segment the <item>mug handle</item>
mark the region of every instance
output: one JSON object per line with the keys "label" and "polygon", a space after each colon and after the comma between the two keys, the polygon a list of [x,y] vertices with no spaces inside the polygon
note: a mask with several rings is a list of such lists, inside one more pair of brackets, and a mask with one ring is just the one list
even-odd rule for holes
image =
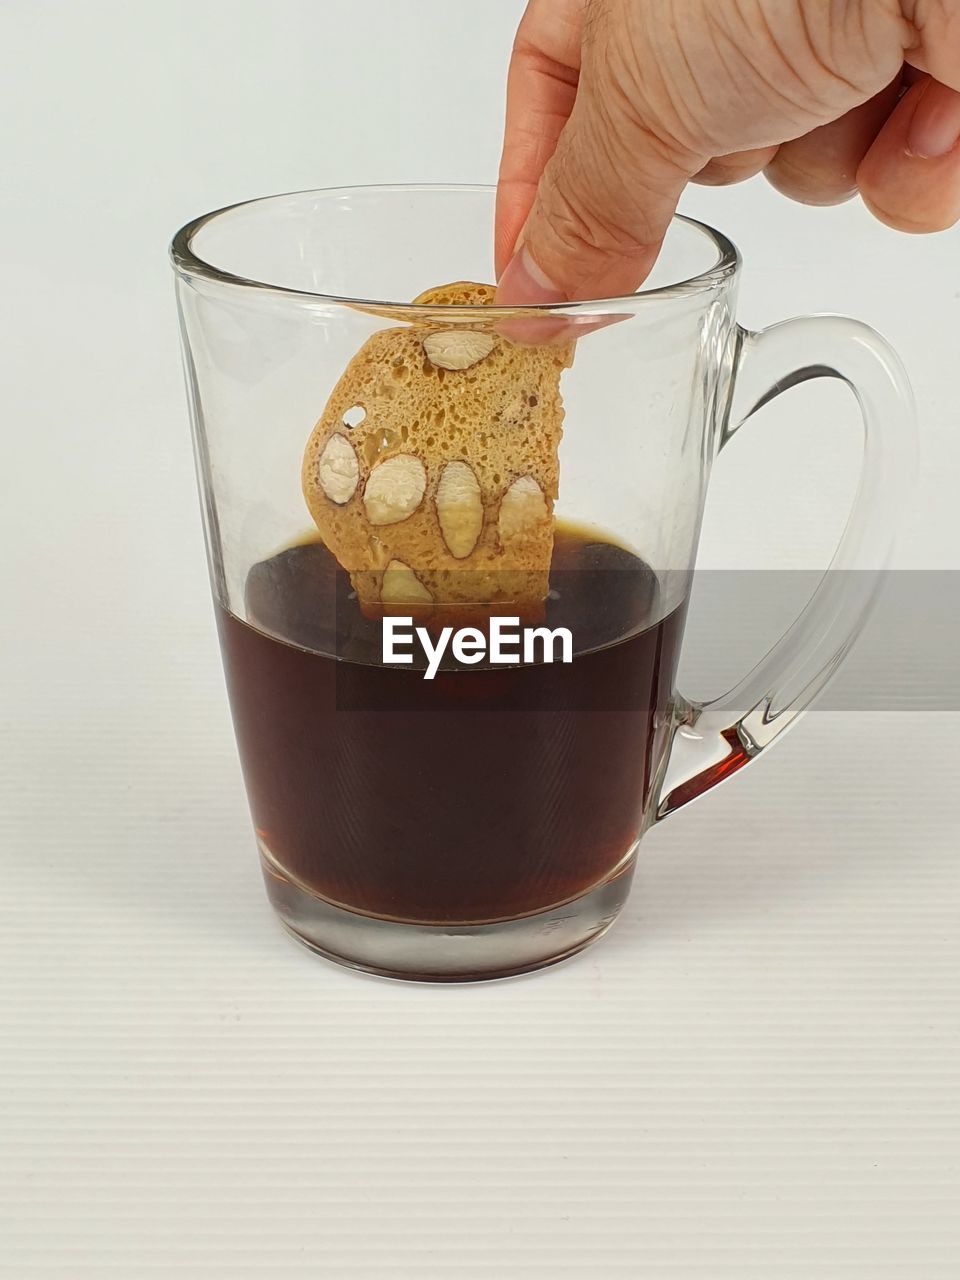
{"label": "mug handle", "polygon": [[879,589],[882,570],[891,551],[897,517],[915,467],[915,412],[911,388],[899,357],[881,336],[864,324],[848,318],[826,315],[790,319],[757,333],[738,328],[733,405],[718,445],[721,449],[756,411],[787,389],[815,377],[839,378],[851,388],[861,407],[864,427],[864,454],[856,499],[830,566],[801,614],[762,661],[729,693],[703,704],[679,697],[672,740],[654,817],[660,820],[746,766],[791,726],[831,679],[861,631]]}

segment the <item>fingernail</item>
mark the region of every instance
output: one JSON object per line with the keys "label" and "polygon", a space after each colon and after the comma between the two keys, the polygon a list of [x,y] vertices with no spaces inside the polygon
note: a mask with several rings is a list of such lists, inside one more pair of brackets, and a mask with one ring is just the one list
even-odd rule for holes
{"label": "fingernail", "polygon": [[497,303],[505,306],[541,305],[566,302],[566,295],[552,283],[536,263],[524,244],[517,252],[501,277],[498,288]]}
{"label": "fingernail", "polygon": [[934,81],[928,81],[921,92],[908,129],[906,144],[907,153],[915,158],[936,159],[945,156],[955,149],[960,141],[960,93]]}

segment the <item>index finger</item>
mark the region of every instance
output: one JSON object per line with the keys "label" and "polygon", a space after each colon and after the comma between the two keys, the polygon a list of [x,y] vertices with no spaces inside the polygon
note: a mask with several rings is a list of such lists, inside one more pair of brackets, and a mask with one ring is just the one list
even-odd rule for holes
{"label": "index finger", "polygon": [[576,97],[580,68],[582,20],[587,0],[530,0],[515,39],[508,77],[505,135],[498,182],[495,241],[496,271],[498,279],[513,255],[517,240],[532,207],[541,176],[568,119]]}

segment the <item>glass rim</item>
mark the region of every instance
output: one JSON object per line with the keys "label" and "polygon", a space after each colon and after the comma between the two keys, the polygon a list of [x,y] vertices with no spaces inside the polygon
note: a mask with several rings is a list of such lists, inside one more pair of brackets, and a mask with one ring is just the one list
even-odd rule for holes
{"label": "glass rim", "polygon": [[247,199],[223,206],[188,221],[175,233],[168,250],[177,275],[271,294],[307,303],[381,309],[403,314],[484,312],[485,318],[529,313],[570,315],[595,313],[597,308],[623,307],[675,298],[687,298],[719,289],[736,274],[742,261],[738,248],[727,236],[706,223],[677,212],[672,219],[694,229],[711,241],[718,255],[715,263],[704,271],[672,283],[628,294],[549,304],[508,305],[415,303],[299,289],[241,275],[218,267],[200,256],[193,247],[194,238],[214,221],[241,209],[299,196],[343,196],[355,193],[441,192],[494,195],[497,187],[487,184],[401,183],[397,184],[363,184],[298,190]]}

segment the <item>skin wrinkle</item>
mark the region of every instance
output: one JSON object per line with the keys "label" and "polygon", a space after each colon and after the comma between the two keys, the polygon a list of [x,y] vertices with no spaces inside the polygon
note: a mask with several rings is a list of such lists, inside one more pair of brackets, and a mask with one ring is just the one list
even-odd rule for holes
{"label": "skin wrinkle", "polygon": [[[561,66],[575,69],[584,38],[583,15],[584,9],[583,0],[533,0],[519,27],[514,43],[514,51],[527,49]],[[527,34],[530,29],[538,30],[538,38],[534,40]],[[549,15],[549,22],[545,22],[539,15]]]}
{"label": "skin wrinkle", "polygon": [[[562,98],[562,104],[557,111],[533,111],[534,117],[546,120],[556,119],[561,126],[565,123],[574,102],[580,73],[577,67],[565,64],[549,54],[541,50],[518,34],[514,49],[515,64],[513,71],[525,72],[528,78],[552,82],[557,86],[558,98]],[[533,130],[522,120],[515,131],[522,134]]]}
{"label": "skin wrinkle", "polygon": [[[660,157],[665,164],[673,165],[682,170],[687,166],[678,163],[677,153],[682,150],[688,157],[691,153],[678,142],[664,138],[629,107],[630,99],[629,92],[614,80],[609,82],[611,91],[601,96],[597,101],[596,109],[601,118],[608,121],[612,119],[614,106],[618,112],[628,112],[633,117],[629,122],[633,137],[644,135],[649,145]],[[629,154],[620,158],[620,162],[630,163],[633,159]],[[604,143],[609,135],[607,131],[602,131],[600,136]]]}
{"label": "skin wrinkle", "polygon": [[[629,249],[656,243],[660,237],[642,215],[638,222],[638,211],[646,205],[663,201],[665,192],[650,184],[638,169],[630,154],[621,154],[615,151],[613,141],[618,135],[611,127],[600,127],[593,130],[587,151],[595,164],[601,160],[601,171],[621,176],[619,206],[610,211],[630,226],[626,234],[609,216],[591,209],[587,213],[587,220],[603,233],[599,243],[592,246],[600,248],[620,242]],[[598,119],[602,123],[609,120],[605,105],[597,103]],[[599,183],[595,181],[586,183],[586,188],[592,192],[598,189]],[[682,180],[682,170],[675,168],[678,185]],[[628,173],[630,180],[629,188],[623,180]],[[638,192],[648,200],[637,201]],[[615,194],[607,187],[605,193],[611,197]]]}
{"label": "skin wrinkle", "polygon": [[[691,98],[696,95],[704,115],[709,116],[710,106],[704,96],[676,27],[676,0],[670,0],[667,27],[650,30],[646,35],[655,47],[651,68],[640,69],[632,76],[621,55],[613,63],[613,85],[634,131],[668,168],[676,169],[678,174],[694,174],[709,158],[709,154],[682,135],[680,129],[670,128],[663,122],[663,111],[653,109],[652,95],[640,81],[642,74],[653,74],[655,85],[667,98],[673,112],[679,108],[688,116],[691,137],[700,132],[700,125],[690,107]],[[669,49],[678,52],[684,66],[685,82],[673,93],[671,80],[662,73],[667,64]],[[599,105],[603,110],[603,95],[599,95]]]}
{"label": "skin wrinkle", "polygon": [[[501,180],[511,183],[524,180],[525,175],[534,167],[542,168],[549,159],[552,152],[547,139],[553,136],[554,130],[541,127],[541,122],[555,121],[562,126],[566,118],[559,113],[543,111],[532,111],[529,118],[520,124],[514,133],[514,150],[511,154],[511,163],[500,171]],[[524,144],[522,151],[519,144]]]}
{"label": "skin wrinkle", "polygon": [[939,15],[941,22],[945,24],[949,21],[950,16],[941,0],[933,0],[932,5],[930,0],[906,0],[901,6],[904,16],[912,25],[922,41],[926,29],[931,23],[930,14],[931,8],[935,16]]}
{"label": "skin wrinkle", "polygon": [[[718,58],[722,64],[729,84],[736,87],[739,103],[742,110],[755,110],[755,105],[742,87],[743,83],[744,57],[741,45],[723,25],[713,20],[711,24],[714,44]],[[715,149],[729,152],[731,144],[729,138],[717,136],[715,140]]]}
{"label": "skin wrinkle", "polygon": [[[610,130],[592,130],[588,145],[579,150],[580,173],[567,174],[572,162],[567,150],[558,151],[550,168],[551,237],[571,251],[579,269],[571,292],[590,291],[591,283],[602,279],[612,257],[626,263],[644,260],[649,247],[659,242],[659,232],[645,216],[638,217],[639,209],[662,207],[666,195],[639,180],[635,169],[625,171],[622,158],[609,152]],[[590,208],[575,204],[570,192],[595,195],[602,186],[591,171],[581,169],[585,158],[592,167],[606,160],[606,173],[621,174],[630,171],[630,188],[623,187],[609,215],[598,209],[592,200]],[[607,188],[605,194],[615,195]]]}
{"label": "skin wrinkle", "polygon": [[[833,80],[841,84],[853,95],[865,101],[872,95],[869,87],[865,87],[844,76],[837,70],[836,63],[832,58],[829,62],[820,50],[818,43],[808,21],[806,0],[801,0],[798,9],[800,20],[808,47],[819,69]],[[827,25],[829,54],[834,54],[834,27]]]}
{"label": "skin wrinkle", "polygon": [[[578,251],[580,258],[589,261],[599,255],[605,259],[610,253],[630,258],[640,245],[634,234],[624,232],[618,224],[593,211],[585,212],[575,206],[565,192],[566,187],[553,192],[553,227],[555,236],[566,246]],[[582,272],[580,283],[590,277],[588,272]]]}
{"label": "skin wrinkle", "polygon": [[699,184],[715,186],[732,185],[761,173],[773,163],[778,151],[777,147],[751,149],[741,153],[732,153],[714,158],[691,179]]}
{"label": "skin wrinkle", "polygon": [[[723,79],[724,91],[730,95],[729,108],[731,112],[749,105],[743,89],[742,58],[739,49],[724,27],[718,23],[713,9],[708,5],[702,9],[702,20],[698,17],[698,63],[701,59],[708,64],[712,58],[720,63],[726,73]],[[714,82],[709,101],[701,93],[700,98],[704,108],[702,116],[691,124],[691,137],[686,141],[689,148],[709,157],[711,152],[729,151],[727,139],[718,135],[710,136],[713,120],[726,114],[718,88]],[[688,79],[698,86],[702,77],[688,56],[678,26],[675,30],[674,41],[679,50]],[[683,88],[678,90],[677,97],[683,98]],[[698,149],[695,144],[694,137],[701,143]]]}
{"label": "skin wrinkle", "polygon": [[[805,90],[809,88],[809,79],[801,74],[785,51],[775,30],[769,20],[764,6],[761,2],[757,7],[767,37],[780,59],[782,66],[790,72],[794,81],[799,83]],[[812,58],[813,63],[817,70],[834,82],[838,79],[823,63],[815,46],[811,40],[802,1],[794,10],[798,15],[806,46],[806,51]],[[797,109],[808,117],[817,115],[818,100],[820,95],[811,93],[812,103],[795,102]],[[741,0],[736,0],[738,7]]]}
{"label": "skin wrinkle", "polygon": [[[736,59],[739,63],[738,76],[746,72],[755,76],[760,81],[773,99],[778,100],[788,109],[785,114],[792,116],[807,114],[805,106],[793,99],[771,79],[771,74],[751,63],[741,43],[736,40],[733,34],[721,29],[721,33],[734,53]],[[805,131],[805,125],[794,119],[793,123],[797,125],[798,133]],[[767,145],[767,142],[753,139],[753,146]],[[723,146],[730,145],[724,140]],[[772,138],[769,144],[774,144]]]}
{"label": "skin wrinkle", "polygon": [[[636,161],[631,147],[623,155],[613,151],[612,140],[620,135],[613,126],[613,116],[605,97],[600,97],[595,107],[601,127],[595,130],[595,154],[604,155],[609,173],[630,174],[631,188],[626,194],[622,204],[629,213],[637,206],[636,193],[631,186],[639,180],[643,184],[643,178],[637,171]],[[657,154],[664,170],[675,173],[677,182],[682,182],[688,166],[678,161],[675,149],[648,128],[638,125],[644,135],[646,144]],[[656,196],[662,200],[668,193],[644,183],[645,195]]]}
{"label": "skin wrinkle", "polygon": [[[777,36],[767,17],[763,4],[758,0],[731,0],[731,4],[742,30],[729,33],[732,41],[743,57],[756,70],[760,70],[756,60],[747,53],[759,52],[755,49],[756,27],[761,27],[769,48],[773,50],[779,59],[781,71],[785,72],[802,90],[806,88],[805,82],[784,52]],[[786,101],[792,101],[784,91],[778,90]],[[773,83],[764,74],[764,82],[769,85]],[[745,10],[745,3],[751,4],[749,12]],[[797,103],[798,108],[806,110]]]}
{"label": "skin wrinkle", "polygon": [[[949,3],[945,0],[903,0],[901,10],[914,35],[912,44],[904,46],[909,62],[920,69],[932,73],[942,80],[948,80],[955,88],[960,89],[960,78],[956,66],[956,59],[960,59],[960,12],[955,3]],[[953,65],[949,71],[945,69],[952,59]]]}
{"label": "skin wrinkle", "polygon": [[896,50],[890,51],[888,42],[876,38],[887,22],[898,24],[901,32],[900,43],[903,50],[908,50],[915,37],[915,32],[903,16],[898,0],[859,0],[851,7],[849,0],[831,0],[831,23],[844,16],[852,23],[856,21],[855,41],[865,48],[872,63],[879,69],[884,69],[889,62],[889,81],[899,72]]}
{"label": "skin wrinkle", "polygon": [[609,17],[609,0],[586,0],[582,15],[582,50],[584,54],[593,49],[605,24],[604,19]]}
{"label": "skin wrinkle", "polygon": [[[701,77],[691,61],[677,27],[661,32],[653,62],[667,64],[671,54],[680,59],[684,73],[684,82],[675,87],[659,73],[659,79],[663,92],[673,112],[683,111],[687,137],[677,137],[677,142],[692,156],[698,157],[702,164],[711,158],[711,152],[728,150],[724,139],[708,136],[710,123],[722,112],[717,93],[713,90],[709,101],[700,90]],[[723,45],[733,47],[726,33],[716,26],[711,10],[707,7],[697,35],[710,46],[708,50],[698,49],[699,55],[714,58],[725,68],[724,88],[735,96],[738,103],[745,104],[739,66],[734,67]],[[702,108],[698,117],[689,112],[689,85],[693,86]],[[673,21],[680,21],[671,8]],[[699,148],[693,139],[700,141]]]}
{"label": "skin wrinkle", "polygon": [[[867,50],[866,62],[887,84],[899,70],[900,59],[896,52],[890,55],[891,43],[889,39],[883,41],[883,51],[871,47],[870,33],[893,20],[900,20],[899,8],[890,9],[892,0],[798,0],[798,12],[808,46],[821,70],[863,102],[877,93],[873,75],[867,82],[844,75],[838,68],[852,59],[852,51]],[[872,22],[869,33],[866,23],[868,5]],[[887,17],[881,11],[887,8]]]}
{"label": "skin wrinkle", "polygon": [[528,42],[518,40],[514,48],[514,55],[522,68],[525,63],[529,70],[558,82],[565,87],[576,89],[580,74],[576,67],[563,63],[540,50]]}
{"label": "skin wrinkle", "polygon": [[[865,4],[861,1],[855,5],[855,12],[859,30],[859,39],[865,48],[869,49],[870,43],[869,33],[866,19]],[[837,0],[831,0],[831,23],[836,20],[838,7]],[[844,7],[839,16],[847,16],[849,9]],[[871,56],[875,62],[876,58],[871,49]]]}
{"label": "skin wrinkle", "polygon": [[530,124],[517,132],[514,139],[514,148],[509,165],[502,168],[500,174],[500,181],[511,184],[530,182],[526,176],[531,168],[544,168],[552,153],[547,134],[536,128],[535,121],[539,119],[546,120],[552,118],[545,113],[533,117]]}
{"label": "skin wrinkle", "polygon": [[[696,75],[688,56],[684,42],[680,35],[676,0],[670,0],[667,11],[666,38],[671,48],[677,51],[682,62],[686,80],[684,87],[688,93],[678,95],[682,100],[682,108],[685,113],[693,115],[692,109],[687,104],[687,95],[695,93],[704,115],[709,116],[710,106],[700,87],[699,79]],[[676,111],[676,101],[671,102]],[[668,87],[666,96],[670,97]],[[688,145],[687,150],[694,150]]]}
{"label": "skin wrinkle", "polygon": [[733,68],[728,61],[726,50],[731,48],[739,55],[736,45],[730,38],[726,30],[718,26],[713,12],[709,6],[706,11],[707,23],[711,33],[711,37],[716,54],[724,69],[728,82],[733,86],[737,86],[737,91],[741,102],[746,106],[747,98],[744,90],[740,87],[741,83],[739,72],[740,68]]}
{"label": "skin wrinkle", "polygon": [[[665,164],[684,170],[700,162],[689,149],[677,136],[668,136],[660,129],[646,100],[641,98],[640,87],[633,82],[629,72],[624,66],[622,57],[612,52],[608,57],[603,93],[597,94],[595,107],[607,127],[599,132],[604,140],[607,136],[643,136]],[[662,91],[670,92],[661,75],[657,77]],[[620,114],[619,120],[614,115],[614,106]],[[629,163],[632,157],[628,156],[624,159]],[[619,128],[626,123],[627,130]]]}

